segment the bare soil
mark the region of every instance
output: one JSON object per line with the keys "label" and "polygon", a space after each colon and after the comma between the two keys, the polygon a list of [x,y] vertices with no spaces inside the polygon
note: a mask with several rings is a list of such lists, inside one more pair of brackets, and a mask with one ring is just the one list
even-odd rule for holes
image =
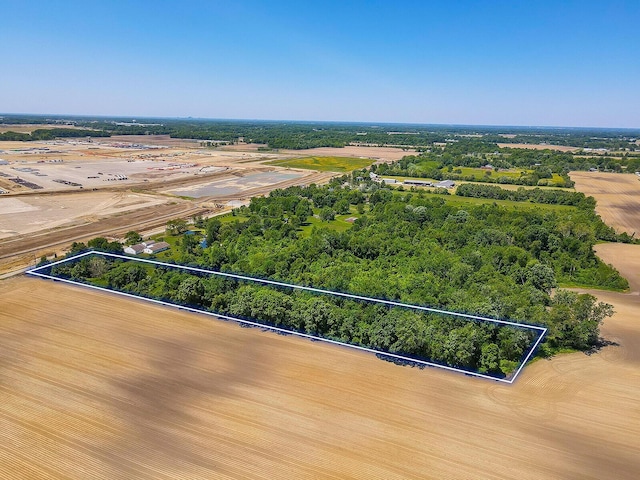
{"label": "bare soil", "polygon": [[594,249],[597,255],[606,263],[614,266],[620,273],[625,278],[629,281],[631,292],[640,295],[640,245],[612,243],[595,244]]}
{"label": "bare soil", "polygon": [[636,233],[640,234],[640,177],[630,174],[605,173],[597,172],[576,172],[570,172],[570,177],[575,183],[576,190],[582,192],[588,196],[592,196],[597,200],[596,211],[606,224],[614,228],[618,233],[625,232],[631,235]]}
{"label": "bare soil", "polygon": [[[524,149],[543,150],[547,149],[560,151],[565,152],[571,152],[580,150],[580,148],[576,147],[557,145],[528,144],[510,143],[498,143],[497,145],[501,148],[517,148]],[[506,137],[508,136],[502,135]]]}
{"label": "bare soil", "polygon": [[[262,331],[117,296],[45,280],[19,277],[0,282],[0,478],[90,478],[95,479],[168,478],[318,478],[549,479],[602,478],[635,479],[640,468],[640,334],[639,295],[597,292],[598,297],[615,305],[616,314],[601,329],[606,338],[616,343],[591,356],[575,353],[532,363],[512,386],[433,369],[401,367],[364,353]],[[640,271],[640,253],[626,251],[639,246],[615,245],[608,259],[623,258],[628,267]]]}
{"label": "bare soil", "polygon": [[149,195],[129,192],[113,192],[103,191],[78,194],[42,195],[5,197],[0,199],[0,239],[15,236],[30,234],[59,227],[89,222],[105,216],[124,213],[133,210],[164,204],[172,200],[170,197]]}
{"label": "bare soil", "polygon": [[324,147],[300,150],[280,150],[279,153],[291,155],[298,157],[313,156],[326,156],[371,158],[383,162],[389,162],[398,160],[405,156],[415,153],[415,149],[412,148],[406,151],[400,148],[384,147],[347,146],[346,146],[342,148]]}

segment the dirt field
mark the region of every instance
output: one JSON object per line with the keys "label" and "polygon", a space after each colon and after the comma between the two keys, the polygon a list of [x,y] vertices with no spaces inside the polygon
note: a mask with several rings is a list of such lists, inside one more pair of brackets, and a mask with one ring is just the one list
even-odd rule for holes
{"label": "dirt field", "polygon": [[407,155],[415,154],[414,148],[404,152],[401,148],[383,147],[347,146],[342,148],[325,147],[300,150],[281,150],[280,153],[291,155],[298,157],[315,156],[357,157],[370,158],[384,162],[396,161]]}
{"label": "dirt field", "polygon": [[94,221],[101,217],[167,203],[173,199],[168,197],[148,195],[126,192],[108,192],[88,192],[81,195],[77,194],[43,195],[38,196],[8,197],[0,199],[0,239],[18,235],[22,235],[55,228]]}
{"label": "dirt field", "polygon": [[630,291],[640,295],[640,246],[628,244],[605,243],[595,245],[594,249],[599,257],[606,263],[615,266],[621,274],[624,277],[629,281],[630,287]]}
{"label": "dirt field", "polygon": [[[572,152],[580,150],[580,148],[576,147],[557,145],[526,144],[510,143],[498,143],[497,145],[501,148],[515,148],[526,149],[543,150],[547,149],[560,151],[565,152]],[[502,135],[506,137],[506,135]]]}
{"label": "dirt field", "polygon": [[597,200],[596,210],[606,224],[612,227],[619,233],[625,231],[630,234],[636,233],[640,236],[640,177],[630,174],[603,173],[597,172],[571,172],[570,177],[575,183],[576,190],[593,197]]}
{"label": "dirt field", "polygon": [[[289,170],[278,167],[261,165],[266,160],[288,158],[288,154],[202,148],[198,141],[174,139],[165,136],[125,136],[96,139],[71,139],[36,142],[0,142],[0,236],[0,274],[19,269],[45,254],[59,253],[74,241],[85,241],[96,236],[117,236],[131,229],[143,233],[156,229],[173,216],[188,216],[206,211],[220,210],[220,205],[235,205],[257,195],[264,195],[276,188],[326,182],[333,174]],[[184,205],[184,200],[175,196],[199,197],[192,205]]]}
{"label": "dirt field", "polygon": [[[530,364],[515,384],[508,386],[433,369],[422,370],[396,366],[364,353],[270,333],[50,281],[20,277],[0,282],[0,478],[161,478],[279,478],[590,479],[635,479],[640,468],[640,321],[640,296],[601,292],[599,297],[614,304],[617,312],[602,329],[606,337],[618,343],[594,355],[572,354]],[[618,244],[607,250],[628,260],[630,252],[614,252]],[[640,261],[630,268],[640,271]]]}

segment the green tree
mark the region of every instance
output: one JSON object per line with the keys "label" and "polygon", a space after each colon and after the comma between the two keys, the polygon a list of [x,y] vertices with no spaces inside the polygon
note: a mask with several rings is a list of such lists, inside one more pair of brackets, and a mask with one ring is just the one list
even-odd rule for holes
{"label": "green tree", "polygon": [[319,215],[321,220],[327,222],[331,221],[335,219],[335,214],[334,210],[330,207],[327,206],[322,208]]}
{"label": "green tree", "polygon": [[496,373],[500,371],[500,350],[498,346],[494,343],[489,343],[483,345],[481,349],[480,364],[479,372],[483,373]]}
{"label": "green tree", "polygon": [[125,244],[127,245],[131,245],[136,244],[142,242],[143,238],[138,232],[134,231],[130,231],[126,233],[125,238]]}
{"label": "green tree", "polygon": [[188,227],[186,220],[182,219],[174,219],[167,222],[166,226],[166,230],[168,234],[173,235],[178,235],[185,232]]}

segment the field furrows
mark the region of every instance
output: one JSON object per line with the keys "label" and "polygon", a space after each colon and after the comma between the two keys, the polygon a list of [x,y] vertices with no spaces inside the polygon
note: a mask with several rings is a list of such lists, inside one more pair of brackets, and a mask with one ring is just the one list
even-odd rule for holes
{"label": "field furrows", "polygon": [[[639,393],[636,373],[624,355],[573,355],[531,364],[513,386],[502,386],[438,370],[400,367],[367,354],[306,340],[238,327],[234,324],[55,282],[17,277],[2,283],[0,324],[0,478],[15,478],[16,472],[25,472],[33,478],[186,478],[382,478],[573,478],[590,474],[596,478],[615,472],[616,478],[633,478],[640,465],[634,456],[640,446],[640,423],[634,401]],[[624,346],[640,335],[625,319],[613,320],[608,326]]]}
{"label": "field furrows", "polygon": [[597,200],[596,211],[606,224],[612,227],[619,233],[626,232],[630,235],[636,234],[636,236],[640,234],[640,179],[637,175],[593,172],[571,172],[570,176],[575,183],[576,190],[582,192],[588,196],[592,196]]}

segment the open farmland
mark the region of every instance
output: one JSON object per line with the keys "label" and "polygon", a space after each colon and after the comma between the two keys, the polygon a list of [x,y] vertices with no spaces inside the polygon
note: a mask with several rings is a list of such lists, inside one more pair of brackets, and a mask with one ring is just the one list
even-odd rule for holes
{"label": "open farmland", "polygon": [[598,292],[600,299],[614,303],[617,314],[607,321],[602,333],[619,343],[591,356],[577,353],[531,364],[514,385],[508,386],[437,370],[400,367],[363,353],[265,332],[82,288],[23,277],[2,281],[0,323],[0,388],[3,400],[0,412],[0,472],[4,477],[55,478],[403,478],[635,478],[640,466],[640,418],[635,399],[640,395],[637,368],[640,357],[640,328],[635,313],[640,306],[640,296]]}
{"label": "open farmland", "polygon": [[347,157],[370,158],[374,160],[378,163],[384,163],[399,160],[404,156],[412,153],[416,149],[408,148],[403,149],[391,147],[365,146],[348,145],[342,148],[330,147],[321,147],[299,150],[280,150],[280,153],[298,157],[302,155],[307,156],[330,156]]}
{"label": "open farmland", "polygon": [[565,146],[561,145],[543,144],[534,144],[512,143],[497,143],[498,147],[503,148],[523,149],[542,150],[554,150],[564,152],[574,152],[582,149],[577,147]]}
{"label": "open farmland", "polygon": [[640,178],[635,175],[626,174],[591,172],[571,172],[570,176],[575,183],[576,190],[582,192],[588,196],[592,196],[597,200],[596,211],[606,224],[614,228],[618,233],[625,232],[631,235],[635,233],[640,235]]}

